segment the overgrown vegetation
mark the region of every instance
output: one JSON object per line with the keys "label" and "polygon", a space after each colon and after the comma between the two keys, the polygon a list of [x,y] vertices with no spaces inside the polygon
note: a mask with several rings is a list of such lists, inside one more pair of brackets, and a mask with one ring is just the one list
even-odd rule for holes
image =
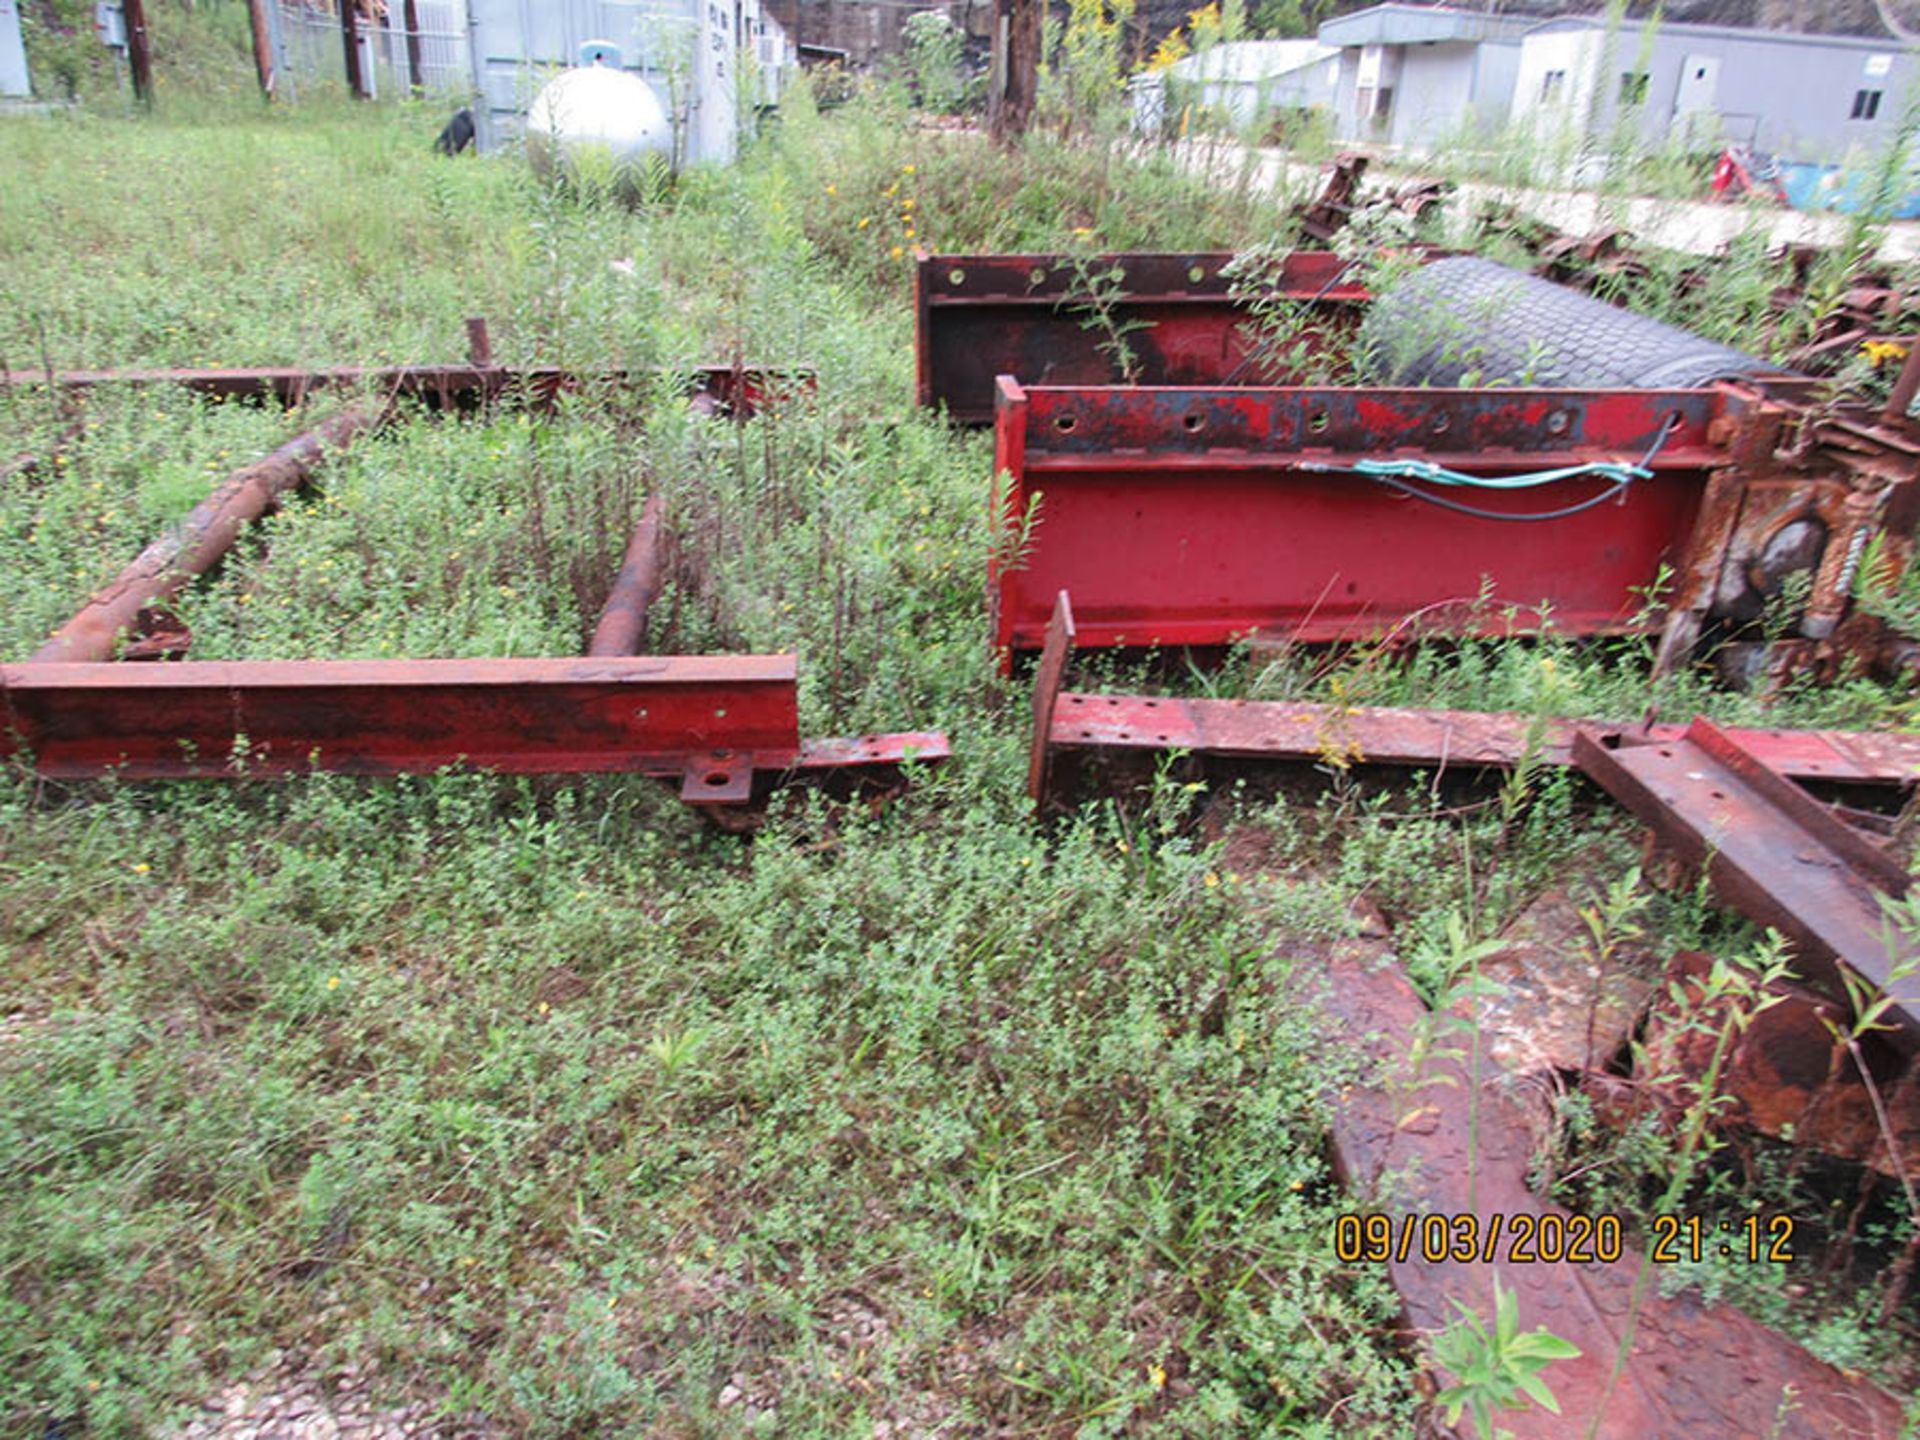
{"label": "overgrown vegetation", "polygon": [[[9,124],[0,175],[0,358],[13,367],[450,359],[465,315],[488,314],[500,359],[662,369],[651,395],[581,394],[549,418],[508,407],[465,426],[414,419],[344,455],[181,604],[202,657],[560,654],[577,650],[644,494],[668,491],[676,560],[652,639],[661,650],[798,650],[808,734],[943,727],[957,755],[882,812],[794,801],[753,841],[706,832],[664,791],[621,777],[541,784],[453,774],[378,786],[322,777],[274,787],[60,786],[0,777],[0,932],[9,1000],[0,1045],[0,1414],[9,1430],[145,1434],[281,1349],[366,1357],[444,1414],[523,1434],[750,1433],[1411,1434],[1422,1403],[1378,1273],[1334,1262],[1322,1103],[1343,1072],[1302,1001],[1359,893],[1385,912],[1417,979],[1438,997],[1526,902],[1582,865],[1629,869],[1632,832],[1560,773],[1525,766],[1491,802],[1367,786],[1337,743],[1312,803],[1207,793],[1169,767],[1125,808],[1093,804],[1051,830],[1034,826],[1022,796],[1024,707],[993,671],[982,624],[990,445],[910,407],[911,249],[1063,251],[1086,257],[1085,309],[1099,324],[1101,250],[1284,246],[1283,220],[1248,172],[1203,182],[1167,158],[1037,135],[1011,157],[862,97],[829,118],[798,102],[734,170],[694,173],[646,210],[542,189],[511,156],[445,163],[427,153],[440,116],[407,106],[260,114],[169,104],[154,123],[76,115]],[[99,394],[80,428],[33,392],[0,399],[0,454],[44,457],[0,493],[0,656],[14,660],[212,482],[303,422],[159,389]],[[1636,717],[1648,707],[1774,722],[1893,724],[1909,702],[1868,680],[1753,699],[1688,673],[1651,683],[1642,641],[1582,642],[1545,636],[1236,657],[1179,685],[1229,695]],[[813,367],[818,389],[738,428],[698,420],[676,401],[686,368],[736,358]],[[1853,1362],[1910,1374],[1912,1309],[1872,1326],[1838,1283],[1776,1310]],[[1634,910],[1652,944],[1751,939],[1684,892]],[[1651,1133],[1607,1175],[1624,1197],[1645,1158],[1712,1190],[1688,1143]],[[1077,105],[1118,75],[1091,11],[1070,64]],[[1860,1257],[1896,1250],[1912,1226],[1892,1217]],[[1483,1399],[1530,1387],[1493,1366]],[[1721,1277],[1744,1300],[1772,1281]]]}

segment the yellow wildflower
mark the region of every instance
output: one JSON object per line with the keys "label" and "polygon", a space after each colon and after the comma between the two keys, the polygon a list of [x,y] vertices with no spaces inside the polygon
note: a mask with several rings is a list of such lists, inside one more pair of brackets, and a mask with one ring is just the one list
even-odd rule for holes
{"label": "yellow wildflower", "polygon": [[151,866],[146,862],[137,862],[131,866],[133,873],[143,875],[149,873]]}
{"label": "yellow wildflower", "polygon": [[340,977],[333,976],[328,979],[326,987],[329,991],[337,989],[341,983]]}

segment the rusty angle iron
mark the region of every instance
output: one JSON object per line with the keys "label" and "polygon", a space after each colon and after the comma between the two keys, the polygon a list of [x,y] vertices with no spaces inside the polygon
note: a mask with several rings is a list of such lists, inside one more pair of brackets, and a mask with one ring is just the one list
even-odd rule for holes
{"label": "rusty angle iron", "polygon": [[1889,995],[1902,1049],[1920,1044],[1920,979],[1900,967],[1910,947],[1884,916],[1878,895],[1906,896],[1910,882],[1902,867],[1793,780],[1843,787],[1913,787],[1920,779],[1920,734],[1722,729],[1705,722],[1632,729],[1500,714],[1079,693],[1062,689],[1078,630],[1070,596],[1059,592],[1035,682],[1028,789],[1043,813],[1071,794],[1079,773],[1102,762],[1179,752],[1204,762],[1451,767],[1464,772],[1507,769],[1524,762],[1578,767],[1657,832],[1687,862],[1703,864],[1724,902],[1792,939],[1804,966],[1832,982],[1840,965]]}
{"label": "rusty angle iron", "polygon": [[1719,896],[1737,910],[1792,940],[1799,965],[1833,985],[1842,967],[1891,999],[1890,1017],[1899,1027],[1891,1036],[1910,1052],[1920,1048],[1920,974],[1913,968],[1914,948],[1883,908],[1882,897],[1905,898],[1912,882],[1904,866],[1769,765],[1733,733],[1698,718],[1680,737],[1625,745],[1582,730],[1574,738],[1573,759],[1580,769],[1651,828],[1660,842],[1689,865],[1702,866]]}

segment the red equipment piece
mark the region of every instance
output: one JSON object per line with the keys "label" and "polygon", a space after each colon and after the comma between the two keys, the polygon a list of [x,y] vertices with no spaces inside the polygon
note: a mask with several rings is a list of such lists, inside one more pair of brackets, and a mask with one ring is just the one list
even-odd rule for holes
{"label": "red equipment piece", "polygon": [[[1588,634],[1627,631],[1662,565],[1678,560],[1718,455],[1707,435],[1720,403],[1714,392],[1597,392],[1298,389],[1258,390],[1029,388],[1001,379],[995,464],[1008,478],[1001,521],[1006,538],[991,569],[995,641],[1004,656],[1041,645],[1055,594],[1071,591],[1082,646],[1218,645],[1253,634],[1307,641],[1361,640],[1436,604],[1469,605],[1481,596],[1526,609],[1516,626],[1528,629],[1549,608],[1555,625]],[[1501,523],[1426,504],[1398,488],[1339,469],[1363,458],[1413,456],[1495,477],[1591,461],[1638,462],[1672,421],[1649,478],[1578,514],[1529,524]],[[1473,506],[1515,517],[1559,510],[1606,492],[1607,483],[1586,477],[1522,491],[1468,491]],[[1473,627],[1505,632],[1511,622],[1497,613],[1471,617]]]}
{"label": "red equipment piece", "polygon": [[[953,420],[970,425],[993,422],[995,376],[1009,373],[1035,384],[1106,384],[1127,378],[1115,347],[1122,344],[1133,359],[1133,381],[1149,385],[1275,383],[1287,377],[1258,373],[1250,366],[1249,312],[1222,271],[1234,257],[1225,251],[1182,254],[1137,253],[1083,257],[1052,255],[931,255],[920,253],[916,270],[917,403],[944,406]],[[1297,252],[1285,258],[1274,298],[1324,311],[1325,319],[1303,330],[1298,338],[1313,349],[1350,332],[1369,293],[1347,277],[1353,263],[1331,252]]]}
{"label": "red equipment piece", "polygon": [[936,733],[879,735],[807,745],[799,738],[795,659],[777,655],[561,659],[29,664],[0,667],[1,754],[30,758],[39,774],[67,780],[116,774],[131,779],[239,778],[325,771],[361,775],[428,774],[455,764],[514,774],[636,772],[680,783],[682,799],[698,804],[742,803],[784,778],[887,771],[910,759],[937,761],[949,753],[945,737]]}
{"label": "red equipment piece", "polygon": [[[1790,377],[1775,396],[1734,383],[1694,390],[1193,389],[1166,387],[1028,387],[1000,378],[995,467],[1006,477],[988,576],[1001,661],[1041,645],[1055,593],[1071,590],[1083,646],[1218,645],[1257,635],[1273,641],[1355,641],[1397,634],[1412,624],[1437,633],[1512,633],[1542,626],[1592,636],[1648,629],[1657,587],[1665,606],[1658,667],[1684,661],[1711,621],[1732,634],[1765,614],[1795,571],[1811,577],[1796,640],[1776,643],[1774,660],[1820,665],[1843,661],[1836,649],[1866,541],[1880,534],[1889,575],[1905,564],[1916,514],[1915,445],[1900,429],[1864,416],[1824,416],[1792,399],[1805,385]],[[1525,489],[1497,489],[1502,481],[1591,466],[1633,467],[1544,480]]]}

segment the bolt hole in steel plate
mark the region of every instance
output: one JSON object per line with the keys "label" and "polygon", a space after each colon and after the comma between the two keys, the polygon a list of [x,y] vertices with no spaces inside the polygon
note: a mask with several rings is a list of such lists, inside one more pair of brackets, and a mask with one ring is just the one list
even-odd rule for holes
{"label": "bolt hole in steel plate", "polygon": [[1197,284],[1205,278],[1205,270],[1203,266],[1196,264],[1188,268],[1187,277],[1189,282]]}
{"label": "bolt hole in steel plate", "polygon": [[728,712],[726,707],[715,707],[714,714],[716,718],[725,718]]}
{"label": "bolt hole in steel plate", "polygon": [[1033,267],[1029,273],[1029,285],[1036,287],[1044,284],[1047,277],[1046,272],[1042,267]]}
{"label": "bolt hole in steel plate", "polygon": [[1307,424],[1308,430],[1315,434],[1325,433],[1330,424],[1330,416],[1326,410],[1317,410],[1310,413]]}
{"label": "bolt hole in steel plate", "polygon": [[1206,427],[1207,417],[1203,411],[1190,411],[1182,417],[1182,423],[1186,431],[1190,433],[1197,433]]}
{"label": "bolt hole in steel plate", "polygon": [[723,787],[729,784],[732,777],[728,772],[716,770],[705,774],[704,783],[711,787]]}
{"label": "bolt hole in steel plate", "polygon": [[1566,433],[1569,426],[1569,418],[1566,411],[1557,410],[1550,413],[1547,419],[1547,429],[1550,434],[1559,435]]}
{"label": "bolt hole in steel plate", "polygon": [[966,277],[965,269],[955,268],[949,272],[948,278],[950,285],[954,288],[959,288],[964,284]]}
{"label": "bolt hole in steel plate", "polygon": [[1434,416],[1431,423],[1431,429],[1434,434],[1444,434],[1450,429],[1451,421],[1449,416],[1443,413]]}
{"label": "bolt hole in steel plate", "polygon": [[1062,434],[1070,433],[1077,427],[1077,418],[1069,414],[1063,414],[1055,418],[1055,428]]}

